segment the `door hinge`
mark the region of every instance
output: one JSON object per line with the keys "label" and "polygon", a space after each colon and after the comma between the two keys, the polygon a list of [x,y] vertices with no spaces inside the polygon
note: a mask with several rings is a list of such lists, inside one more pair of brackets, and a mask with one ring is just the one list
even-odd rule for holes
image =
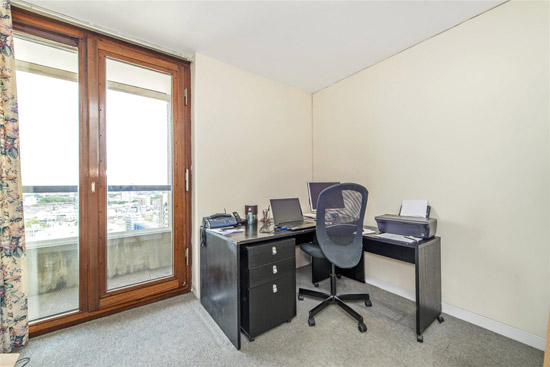
{"label": "door hinge", "polygon": [[189,264],[189,248],[186,248],[185,251],[185,258],[186,266],[190,265]]}
{"label": "door hinge", "polygon": [[188,167],[185,171],[185,191],[188,192],[189,192],[189,171]]}
{"label": "door hinge", "polygon": [[184,105],[187,106],[188,104],[188,90],[186,87],[184,90]]}

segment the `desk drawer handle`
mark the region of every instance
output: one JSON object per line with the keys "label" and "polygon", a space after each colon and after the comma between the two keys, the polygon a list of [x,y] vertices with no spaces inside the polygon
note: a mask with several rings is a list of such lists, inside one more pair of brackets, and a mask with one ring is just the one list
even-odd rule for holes
{"label": "desk drawer handle", "polygon": [[277,254],[277,249],[274,245],[272,248],[272,254],[275,255]]}
{"label": "desk drawer handle", "polygon": [[277,271],[277,266],[275,265],[273,265],[273,274],[277,274],[278,270]]}
{"label": "desk drawer handle", "polygon": [[277,293],[277,285],[275,284],[273,284],[273,293]]}

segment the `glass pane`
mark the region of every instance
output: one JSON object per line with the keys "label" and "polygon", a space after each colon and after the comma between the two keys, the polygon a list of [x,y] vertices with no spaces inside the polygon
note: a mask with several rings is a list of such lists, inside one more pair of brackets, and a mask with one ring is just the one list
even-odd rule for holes
{"label": "glass pane", "polygon": [[173,275],[172,216],[172,136],[171,75],[107,58],[106,63],[107,88],[106,99],[107,192],[107,290],[121,288]]}
{"label": "glass pane", "polygon": [[[79,110],[77,74],[78,66],[77,50],[51,42],[22,36],[15,36],[16,73],[20,124],[21,168],[24,203],[24,216],[26,229],[28,280],[28,297],[29,317],[31,321],[53,316],[79,309],[79,197],[78,193],[79,173]],[[51,95],[55,98],[44,98]]]}

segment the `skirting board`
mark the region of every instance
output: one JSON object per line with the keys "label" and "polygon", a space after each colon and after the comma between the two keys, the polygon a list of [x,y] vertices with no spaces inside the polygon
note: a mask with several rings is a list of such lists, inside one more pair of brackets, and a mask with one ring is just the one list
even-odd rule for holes
{"label": "skirting board", "polygon": [[[442,311],[447,314],[494,332],[527,345],[543,351],[545,351],[546,339],[500,322],[474,313],[452,305],[442,303]],[[414,292],[409,291],[382,280],[369,276],[365,276],[365,282],[377,287],[405,298],[410,300],[415,301],[415,296]]]}

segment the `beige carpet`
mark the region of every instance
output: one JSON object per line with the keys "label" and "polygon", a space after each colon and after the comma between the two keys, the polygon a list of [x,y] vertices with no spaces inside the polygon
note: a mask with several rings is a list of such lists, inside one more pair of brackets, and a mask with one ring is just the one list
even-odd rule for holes
{"label": "beige carpet", "polygon": [[[445,322],[432,324],[424,334],[424,343],[417,343],[414,327],[415,303],[374,287],[343,278],[338,281],[340,293],[366,291],[370,293],[374,306],[368,309],[359,301],[352,306],[364,316],[369,331],[363,334],[359,333],[356,322],[338,308],[332,306],[316,316],[316,327],[307,326],[307,311],[316,305],[316,300],[307,299],[298,303],[298,316],[289,324],[284,324],[258,337],[251,343],[244,337],[241,351],[235,349],[192,294],[184,295],[31,339],[30,345],[21,350],[22,357],[31,357],[30,366],[272,366],[438,366],[494,366],[517,367],[542,366],[543,352],[444,314]],[[300,286],[312,288],[308,280],[310,267],[299,268],[297,280]],[[323,281],[320,288],[328,290],[328,281]]]}

